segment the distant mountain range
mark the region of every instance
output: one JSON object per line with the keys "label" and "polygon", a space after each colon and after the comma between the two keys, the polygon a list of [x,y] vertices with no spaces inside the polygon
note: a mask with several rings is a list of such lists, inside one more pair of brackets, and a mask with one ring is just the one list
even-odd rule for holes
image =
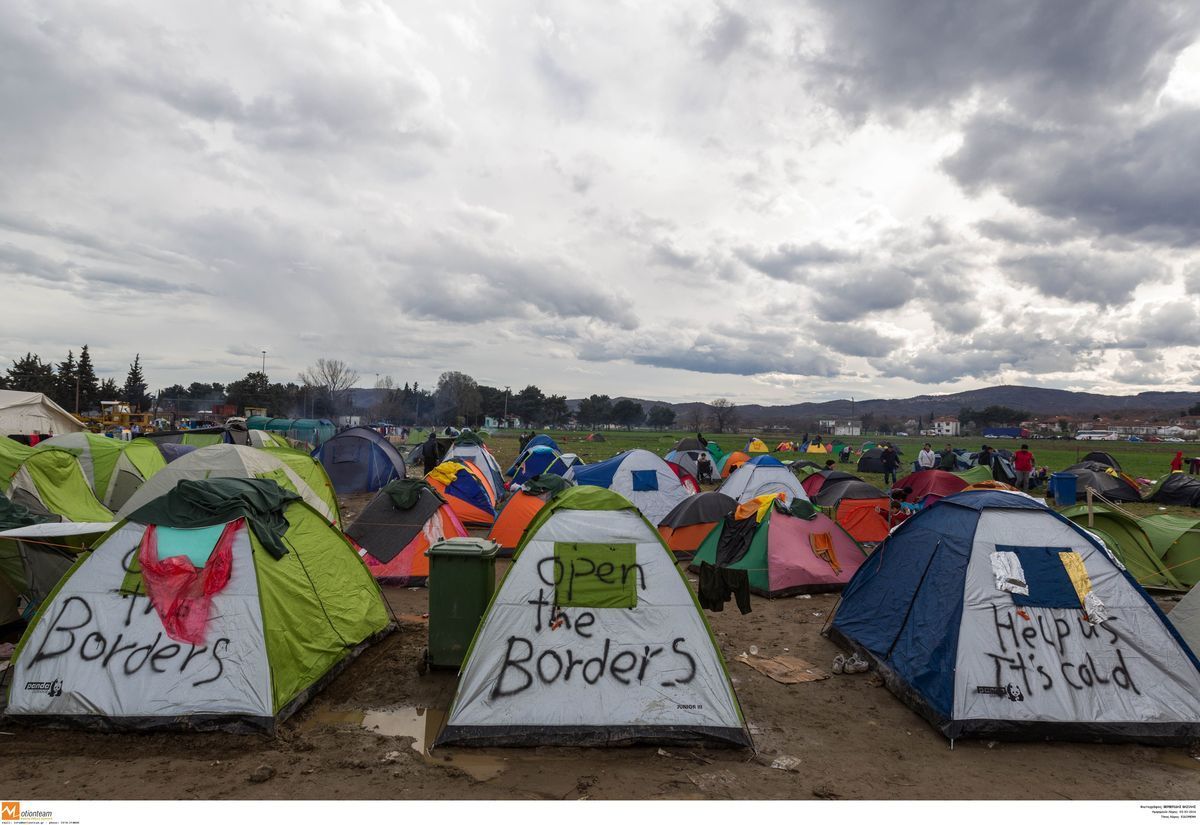
{"label": "distant mountain range", "polygon": [[[894,419],[922,418],[927,421],[934,416],[957,414],[964,407],[978,410],[991,406],[1002,406],[1025,411],[1036,417],[1064,416],[1072,417],[1119,414],[1124,418],[1143,416],[1177,416],[1200,401],[1200,392],[1145,392],[1134,395],[1121,396],[1022,386],[1005,385],[944,395],[922,395],[900,399],[869,399],[854,401],[847,399],[786,405],[738,405],[737,416],[741,425],[771,425],[802,426],[807,422],[822,419],[860,419],[867,414]],[[632,398],[647,410],[658,404],[676,411],[678,424],[685,426],[695,407],[704,407],[706,416],[711,410],[711,405],[696,402],[676,403]],[[576,410],[580,399],[568,400],[568,406]]]}

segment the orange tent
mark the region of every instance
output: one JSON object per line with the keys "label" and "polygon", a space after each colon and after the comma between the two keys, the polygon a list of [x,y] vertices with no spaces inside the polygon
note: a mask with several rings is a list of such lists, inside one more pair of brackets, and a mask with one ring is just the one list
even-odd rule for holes
{"label": "orange tent", "polygon": [[424,478],[447,502],[464,524],[491,526],[496,517],[496,501],[495,494],[485,474],[469,461],[448,461],[440,464]]}
{"label": "orange tent", "polygon": [[747,453],[742,451],[734,451],[723,458],[723,462],[721,468],[721,477],[726,478],[734,472],[740,466],[750,460],[751,456]]}
{"label": "orange tent", "polygon": [[890,501],[886,497],[877,499],[843,499],[838,503],[834,515],[835,521],[859,543],[878,543],[887,537],[890,527],[889,523]]}
{"label": "orange tent", "polygon": [[467,536],[467,532],[450,506],[423,482],[411,479],[392,481],[381,490],[347,530],[346,534],[359,549],[360,555],[374,577],[384,584],[411,586],[424,584],[429,574],[429,563],[425,553],[431,545],[442,539]]}
{"label": "orange tent", "polygon": [[500,545],[502,556],[510,556],[519,544],[524,534],[525,530],[537,514],[556,493],[573,485],[555,474],[548,473],[534,477],[521,486],[504,504],[499,511],[488,537]]}

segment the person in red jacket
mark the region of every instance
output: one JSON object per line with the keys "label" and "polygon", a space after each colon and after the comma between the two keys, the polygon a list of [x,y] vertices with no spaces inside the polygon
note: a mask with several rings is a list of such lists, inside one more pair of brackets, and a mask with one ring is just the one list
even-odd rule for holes
{"label": "person in red jacket", "polygon": [[1013,465],[1016,476],[1016,486],[1023,491],[1028,491],[1030,476],[1035,467],[1035,459],[1027,444],[1022,444],[1020,449],[1013,456]]}
{"label": "person in red jacket", "polygon": [[1182,451],[1178,451],[1171,462],[1170,467],[1171,472],[1182,472],[1183,460],[1183,455]]}

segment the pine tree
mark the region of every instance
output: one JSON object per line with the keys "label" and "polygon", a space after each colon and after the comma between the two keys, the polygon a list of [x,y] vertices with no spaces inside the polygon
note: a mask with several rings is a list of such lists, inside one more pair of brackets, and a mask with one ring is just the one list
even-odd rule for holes
{"label": "pine tree", "polygon": [[140,364],[140,353],[135,355],[135,360],[130,366],[125,382],[123,392],[123,398],[134,410],[140,410],[145,406],[147,385]]}
{"label": "pine tree", "polygon": [[72,350],[69,350],[67,359],[59,363],[57,367],[55,401],[65,409],[77,412],[76,396],[78,369]]}
{"label": "pine tree", "polygon": [[7,382],[10,389],[29,392],[40,392],[54,397],[56,389],[56,383],[53,364],[42,362],[39,356],[28,353],[24,357],[13,362],[13,366],[7,370]]}
{"label": "pine tree", "polygon": [[121,389],[117,384],[113,378],[106,378],[100,384],[98,388],[98,396],[100,400],[118,400],[121,393]]}
{"label": "pine tree", "polygon": [[99,383],[90,357],[89,348],[86,344],[82,347],[77,366],[79,385],[79,410],[95,410],[98,406],[100,392]]}

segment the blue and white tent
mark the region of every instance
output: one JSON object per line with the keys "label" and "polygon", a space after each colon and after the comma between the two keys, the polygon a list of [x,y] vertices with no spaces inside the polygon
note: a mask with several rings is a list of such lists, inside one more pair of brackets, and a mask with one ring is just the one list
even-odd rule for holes
{"label": "blue and white tent", "polygon": [[613,490],[624,496],[653,524],[658,524],[679,503],[691,494],[664,459],[645,449],[633,449],[601,462],[571,467],[564,477],[581,485],[589,485]]}
{"label": "blue and white tent", "polygon": [[965,491],[942,500],[900,525],[859,569],[845,589],[831,628],[832,638],[864,654],[879,670],[890,690],[952,740],[961,737],[1127,741],[1181,744],[1200,736],[1200,663],[1152,600],[1095,538],[1031,497],[1003,491]]}
{"label": "blue and white tent", "polygon": [[561,476],[565,476],[570,466],[556,449],[547,446],[537,445],[526,449],[516,460],[507,474],[511,476],[513,485],[521,484],[533,477],[546,473],[550,473]]}
{"label": "blue and white tent", "polygon": [[758,455],[738,467],[719,487],[719,491],[741,503],[760,496],[780,493],[784,493],[788,502],[799,500],[808,500],[808,496],[797,476],[777,459],[769,455]]}

